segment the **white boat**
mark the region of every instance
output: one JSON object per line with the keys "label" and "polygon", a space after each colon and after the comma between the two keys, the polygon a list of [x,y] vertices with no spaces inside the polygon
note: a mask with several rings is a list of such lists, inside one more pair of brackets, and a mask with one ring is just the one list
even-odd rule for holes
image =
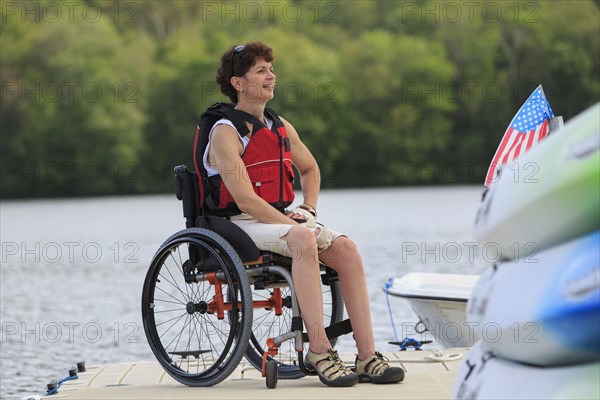
{"label": "white boat", "polygon": [[470,347],[475,341],[473,326],[466,321],[466,306],[471,293],[479,277],[478,275],[470,275],[435,273],[418,273],[412,272],[402,277],[394,279],[383,287],[385,291],[391,295],[406,299],[419,318],[419,322],[415,328],[417,333],[431,333],[437,342],[447,348],[456,347]]}

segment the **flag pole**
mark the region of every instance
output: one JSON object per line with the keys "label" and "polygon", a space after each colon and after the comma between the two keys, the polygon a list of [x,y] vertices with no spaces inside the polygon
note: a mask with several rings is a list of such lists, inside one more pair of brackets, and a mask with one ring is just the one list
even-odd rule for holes
{"label": "flag pole", "polygon": [[549,134],[550,134],[564,127],[563,117],[561,116],[556,116],[550,119],[549,120]]}

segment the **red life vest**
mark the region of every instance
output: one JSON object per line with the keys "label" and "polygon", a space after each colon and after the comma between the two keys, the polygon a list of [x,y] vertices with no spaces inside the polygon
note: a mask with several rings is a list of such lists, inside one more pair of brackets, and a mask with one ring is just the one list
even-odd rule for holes
{"label": "red life vest", "polygon": [[248,175],[242,173],[243,168],[237,167],[231,171],[222,171],[222,174],[235,175],[235,179],[248,179],[257,195],[282,212],[288,206],[294,201],[294,195],[293,186],[294,174],[292,166],[290,142],[283,123],[273,111],[266,109],[264,114],[273,121],[272,129],[268,129],[255,117],[242,111],[234,109],[234,104],[228,103],[216,103],[203,113],[199,122],[194,144],[194,161],[199,181],[200,199],[200,205],[203,211],[211,215],[231,216],[241,213],[232,196],[223,183],[220,174],[209,177],[203,163],[203,156],[208,143],[208,137],[211,129],[218,120],[224,118],[229,119],[234,125],[239,133],[243,137],[251,133],[245,122],[252,124],[252,135],[241,157]]}

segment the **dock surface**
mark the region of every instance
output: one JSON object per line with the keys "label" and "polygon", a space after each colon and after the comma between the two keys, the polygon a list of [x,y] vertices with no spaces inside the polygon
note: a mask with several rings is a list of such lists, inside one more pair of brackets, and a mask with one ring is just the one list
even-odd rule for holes
{"label": "dock surface", "polygon": [[[365,383],[348,388],[332,388],[324,386],[315,375],[293,380],[279,380],[276,389],[268,389],[259,371],[244,360],[226,380],[213,387],[188,387],[173,380],[157,362],[122,363],[87,367],[87,371],[79,374],[79,379],[65,382],[61,387],[59,393],[45,398],[52,399],[139,399],[149,400],[156,399],[262,399],[406,399],[451,399],[456,373],[467,350],[464,347],[440,351],[401,351],[384,354],[393,366],[400,366],[407,372],[402,383],[386,385],[377,385]],[[342,360],[350,365],[354,363],[354,354],[341,354]]]}

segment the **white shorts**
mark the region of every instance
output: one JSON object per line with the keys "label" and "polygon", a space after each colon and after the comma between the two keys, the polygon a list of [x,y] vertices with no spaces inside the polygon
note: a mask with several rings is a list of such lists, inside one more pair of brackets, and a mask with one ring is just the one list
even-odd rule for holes
{"label": "white shorts", "polygon": [[[294,258],[295,250],[289,246],[287,241],[283,238],[294,225],[284,224],[276,224],[264,223],[259,221],[248,214],[244,213],[230,217],[230,221],[234,223],[247,233],[259,249],[265,251],[270,251],[288,257]],[[344,235],[318,224],[318,228],[327,229],[332,233],[333,237],[332,241]]]}

